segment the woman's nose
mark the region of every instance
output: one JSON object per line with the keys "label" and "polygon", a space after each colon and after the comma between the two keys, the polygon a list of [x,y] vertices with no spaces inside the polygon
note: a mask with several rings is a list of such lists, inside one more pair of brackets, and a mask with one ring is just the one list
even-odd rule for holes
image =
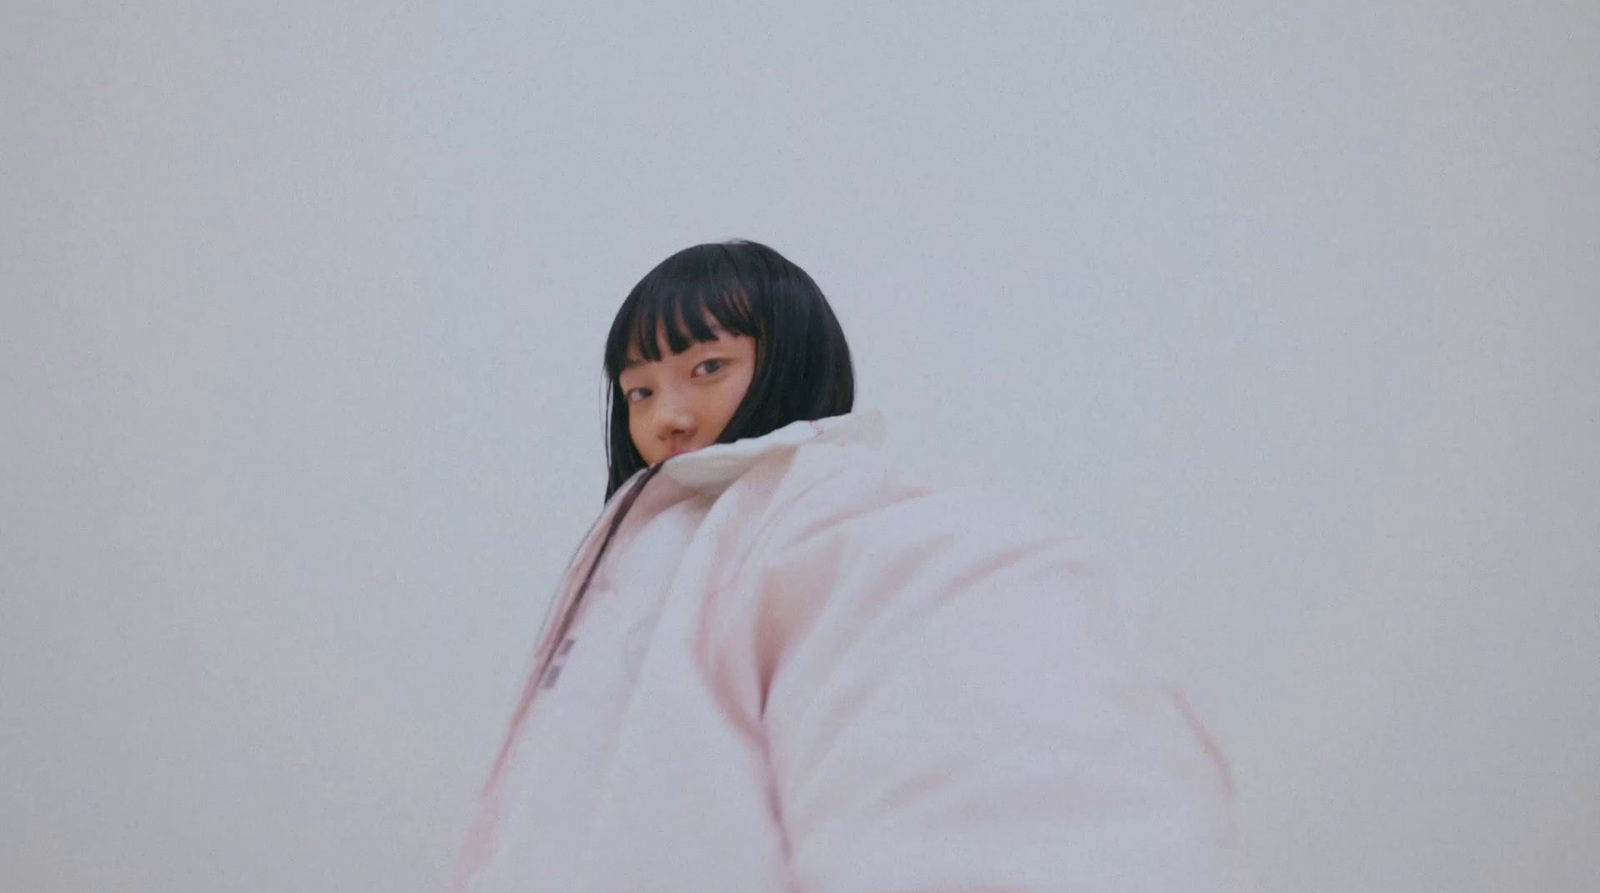
{"label": "woman's nose", "polygon": [[657,434],[664,441],[670,442],[674,440],[691,438],[695,434],[696,422],[691,408],[683,401],[663,401],[660,414],[657,419]]}

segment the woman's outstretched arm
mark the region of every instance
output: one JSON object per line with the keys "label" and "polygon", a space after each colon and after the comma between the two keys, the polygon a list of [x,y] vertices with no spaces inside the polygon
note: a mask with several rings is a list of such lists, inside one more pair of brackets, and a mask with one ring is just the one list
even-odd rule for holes
{"label": "woman's outstretched arm", "polygon": [[750,559],[761,594],[759,633],[764,696],[759,719],[775,781],[775,807],[787,835],[791,868],[802,890],[824,893],[1009,890],[1222,891],[1236,888],[1227,767],[1175,687],[1137,653],[1107,574],[1037,518],[979,497],[956,493],[926,494],[863,510],[859,492],[830,507],[825,487],[774,525]]}

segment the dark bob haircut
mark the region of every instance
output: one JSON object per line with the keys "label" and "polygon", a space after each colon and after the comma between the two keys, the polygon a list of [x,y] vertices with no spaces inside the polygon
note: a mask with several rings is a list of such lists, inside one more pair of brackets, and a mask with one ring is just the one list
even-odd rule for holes
{"label": "dark bob haircut", "polygon": [[657,334],[663,330],[668,347],[675,356],[695,343],[713,340],[710,319],[727,332],[755,338],[755,368],[749,390],[716,443],[725,443],[761,436],[793,422],[846,414],[853,408],[854,384],[850,354],[842,329],[818,286],[805,271],[767,246],[748,240],[696,245],[673,254],[650,271],[629,293],[615,317],[605,347],[604,366],[609,382],[607,423],[608,501],[621,485],[646,465],[631,438],[627,404],[618,381],[632,347],[651,363],[662,358]]}

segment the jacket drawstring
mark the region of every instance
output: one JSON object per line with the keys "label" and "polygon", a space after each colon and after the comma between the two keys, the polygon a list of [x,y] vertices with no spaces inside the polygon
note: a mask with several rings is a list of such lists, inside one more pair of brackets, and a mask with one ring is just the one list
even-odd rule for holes
{"label": "jacket drawstring", "polygon": [[548,687],[556,681],[555,675],[551,675],[551,664],[557,656],[565,656],[567,635],[596,572],[613,538],[649,480],[663,468],[663,462],[647,469],[638,482],[623,498],[577,592],[561,616],[554,640],[555,646],[540,669],[540,687]]}
{"label": "jacket drawstring", "polygon": [[[562,646],[573,622],[578,608],[612,539],[646,484],[663,467],[659,464],[648,469],[634,486],[624,495],[579,589],[558,620],[558,636],[537,666],[533,668],[519,705],[513,716],[504,741],[484,785],[484,796],[491,796],[536,693],[555,679],[546,679],[555,656],[563,652]],[[547,637],[541,636],[541,641],[547,641]]]}

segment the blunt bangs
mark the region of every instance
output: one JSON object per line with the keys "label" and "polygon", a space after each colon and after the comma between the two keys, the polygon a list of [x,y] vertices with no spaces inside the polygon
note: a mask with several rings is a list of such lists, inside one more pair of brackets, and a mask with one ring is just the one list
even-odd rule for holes
{"label": "blunt bangs", "polygon": [[647,363],[662,360],[660,337],[664,333],[668,350],[676,356],[694,344],[716,340],[708,318],[727,333],[759,338],[760,328],[754,316],[747,290],[737,271],[715,244],[680,251],[657,267],[633,289],[618,312],[607,341],[604,361],[607,375],[615,380],[627,366],[630,350],[635,349]]}

